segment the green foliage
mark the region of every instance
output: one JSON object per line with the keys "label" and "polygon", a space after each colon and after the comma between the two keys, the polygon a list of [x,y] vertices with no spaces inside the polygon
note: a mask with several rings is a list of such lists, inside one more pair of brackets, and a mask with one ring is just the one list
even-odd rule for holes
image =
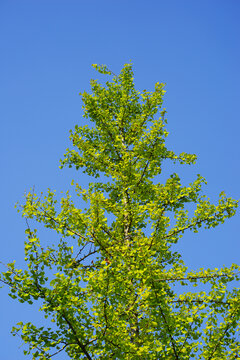
{"label": "green foliage", "polygon": [[[221,193],[218,204],[214,206],[202,193],[202,186],[207,182],[199,175],[189,186],[183,186],[179,177],[175,172],[164,184],[158,182],[164,160],[168,159],[181,164],[194,164],[196,155],[184,153],[178,155],[167,149],[165,142],[167,136],[165,111],[162,107],[164,91],[164,84],[157,83],[153,92],[139,92],[135,89],[131,64],[126,64],[118,77],[104,66],[93,65],[100,73],[113,76],[112,82],[108,82],[103,86],[95,80],[91,80],[92,94],[82,92],[84,117],[93,122],[93,126],[76,126],[70,137],[74,148],[68,150],[60,166],[74,167],[96,178],[105,176],[105,181],[89,183],[89,189],[82,189],[78,183],[74,184],[77,196],[86,201],[86,208],[82,210],[75,205],[68,192],[58,204],[54,191],[49,190],[45,197],[38,197],[33,191],[26,195],[26,201],[22,208],[22,214],[27,220],[32,219],[59,234],[59,242],[44,248],[37,237],[37,230],[26,229],[25,258],[27,266],[25,270],[17,269],[14,262],[7,265],[8,269],[1,276],[1,281],[10,286],[10,297],[31,304],[39,299],[40,309],[49,321],[47,327],[38,327],[31,323],[19,323],[13,329],[13,334],[20,332],[23,340],[28,346],[25,354],[32,354],[32,359],[49,359],[63,351],[72,359],[117,359],[121,360],[188,359],[235,359],[239,346],[240,290],[232,286],[233,282],[239,281],[239,266],[233,264],[230,268],[189,270],[179,254],[171,248],[188,231],[198,232],[201,227],[208,229],[217,226],[235,214],[238,202]],[[192,216],[188,212],[189,205],[195,209]]]}

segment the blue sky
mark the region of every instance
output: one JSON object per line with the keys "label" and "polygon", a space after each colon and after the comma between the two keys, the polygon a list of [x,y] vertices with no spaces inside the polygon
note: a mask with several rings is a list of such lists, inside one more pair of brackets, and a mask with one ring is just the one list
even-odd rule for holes
{"label": "blue sky", "polygon": [[[92,63],[106,64],[117,74],[124,64],[133,61],[137,89],[153,89],[155,82],[166,82],[165,106],[167,111],[169,138],[168,147],[177,152],[185,151],[198,154],[198,163],[193,167],[183,167],[177,170],[185,181],[192,181],[197,173],[205,176],[208,182],[205,192],[214,202],[222,190],[234,198],[239,199],[239,155],[239,144],[240,48],[239,44],[240,30],[239,16],[240,4],[238,0],[167,0],[120,0],[85,1],[63,0],[0,0],[0,67],[1,169],[1,260],[6,263],[15,260],[22,267],[24,254],[23,250],[25,222],[13,207],[17,201],[22,201],[24,192],[35,186],[37,192],[45,191],[49,187],[59,193],[68,189],[72,178],[86,186],[89,180],[86,176],[67,169],[59,170],[59,161],[69,144],[69,130],[82,121],[82,112],[79,91],[89,90],[89,80],[100,76],[91,67]],[[179,247],[187,264],[193,267],[218,267],[224,264],[239,263],[239,213],[224,225],[210,231],[201,231],[198,235],[190,234],[183,238]],[[1,327],[0,332],[1,358],[5,360],[21,360],[26,358],[19,347],[20,341],[9,334],[13,324],[21,320],[33,321],[39,317],[36,308],[22,305],[8,297],[6,289],[1,291],[0,306]],[[170,171],[166,165],[166,173]]]}

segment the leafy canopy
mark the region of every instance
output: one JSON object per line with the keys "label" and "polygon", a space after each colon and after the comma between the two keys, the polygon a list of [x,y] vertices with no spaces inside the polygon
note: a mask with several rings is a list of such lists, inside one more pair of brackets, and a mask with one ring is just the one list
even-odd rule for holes
{"label": "leafy canopy", "polygon": [[[27,347],[25,354],[32,354],[32,359],[52,359],[64,350],[70,359],[117,359],[121,360],[152,359],[235,359],[240,343],[238,337],[240,312],[239,297],[239,288],[234,289],[230,283],[239,279],[239,266],[233,264],[230,268],[190,270],[184,263],[180,254],[172,249],[186,231],[198,232],[201,227],[208,229],[217,226],[235,214],[238,203],[221,192],[218,205],[211,204],[201,191],[205,179],[199,175],[190,185],[183,186],[178,175],[174,173],[163,183],[159,182],[163,162],[167,159],[180,164],[194,164],[196,156],[184,152],[178,155],[166,147],[165,140],[167,136],[165,111],[162,107],[164,91],[164,84],[157,83],[153,92],[144,91],[140,92],[135,89],[131,64],[126,64],[118,77],[105,66],[93,65],[98,72],[111,76],[112,80],[103,85],[95,80],[91,81],[92,93],[81,93],[85,118],[91,121],[93,125],[76,126],[70,137],[73,147],[67,151],[60,165],[74,167],[95,178],[88,189],[82,189],[78,183],[74,183],[76,195],[86,202],[85,210],[79,208],[68,193],[58,203],[54,191],[49,190],[45,196],[38,197],[34,192],[27,193],[25,204],[20,208],[27,221],[25,252],[26,270],[17,269],[14,262],[7,264],[7,270],[1,276],[1,281],[9,285],[11,297],[30,304],[39,300],[40,310],[48,320],[48,326],[38,326],[31,323],[18,323],[13,329],[13,335],[19,332]],[[59,234],[59,241],[44,247],[40,242],[36,229],[29,228],[30,218]],[[190,216],[187,209],[194,208],[194,214]]]}

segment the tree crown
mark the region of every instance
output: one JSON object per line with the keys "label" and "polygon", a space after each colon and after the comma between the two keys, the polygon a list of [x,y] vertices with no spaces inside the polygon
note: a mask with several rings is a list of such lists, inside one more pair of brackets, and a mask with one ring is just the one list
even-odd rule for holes
{"label": "tree crown", "polygon": [[[32,353],[33,359],[50,359],[64,350],[71,359],[131,359],[233,359],[239,346],[237,335],[240,314],[238,289],[229,290],[227,285],[234,280],[239,280],[239,265],[221,269],[192,271],[184,264],[180,254],[172,249],[172,244],[176,243],[187,230],[197,232],[202,226],[208,229],[218,225],[235,214],[238,202],[228,197],[222,191],[217,205],[211,204],[207,197],[202,194],[202,185],[207,182],[200,175],[187,186],[183,186],[179,176],[174,172],[164,184],[155,180],[162,170],[162,163],[167,159],[184,164],[194,164],[196,155],[184,153],[177,155],[166,147],[165,140],[167,136],[165,113],[163,105],[164,84],[157,83],[153,92],[135,90],[131,64],[126,64],[118,77],[105,66],[93,65],[99,72],[114,77],[103,86],[95,80],[91,81],[92,93],[81,93],[85,118],[91,121],[93,125],[76,126],[69,136],[74,147],[68,150],[60,165],[78,168],[97,179],[85,189],[75,182],[76,194],[89,204],[83,211],[77,207],[68,192],[60,201],[60,210],[54,191],[49,190],[44,197],[39,197],[33,192],[29,192],[21,209],[27,222],[25,250],[27,270],[16,269],[15,263],[9,263],[7,271],[1,274],[1,281],[10,286],[10,296],[31,304],[37,300],[42,300],[40,310],[44,312],[44,316],[51,319],[52,327],[38,327],[31,323],[20,323],[12,329],[14,334],[21,330],[21,337],[29,346],[25,353]],[[43,247],[37,235],[37,229],[30,230],[30,218],[59,233],[59,243]],[[189,203],[196,207],[191,217],[186,208]]]}

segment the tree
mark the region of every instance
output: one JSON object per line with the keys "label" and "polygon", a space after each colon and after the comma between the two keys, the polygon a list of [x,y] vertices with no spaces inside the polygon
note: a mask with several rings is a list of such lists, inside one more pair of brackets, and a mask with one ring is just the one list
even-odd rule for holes
{"label": "tree", "polygon": [[[112,81],[107,81],[104,86],[95,81],[91,81],[92,93],[81,93],[85,117],[94,123],[93,127],[76,125],[70,136],[74,148],[68,149],[61,166],[74,167],[95,178],[86,191],[74,182],[76,195],[86,201],[86,209],[80,210],[68,192],[58,204],[54,191],[49,190],[46,196],[37,196],[34,191],[29,192],[21,209],[27,223],[25,248],[27,269],[17,269],[14,262],[7,264],[8,269],[1,276],[1,281],[9,286],[11,297],[30,304],[39,300],[41,310],[52,325],[38,327],[31,323],[18,323],[13,329],[13,334],[20,332],[22,339],[28,346],[24,354],[32,354],[32,359],[50,359],[64,350],[70,359],[117,359],[122,360],[151,359],[235,359],[240,345],[238,338],[240,314],[240,289],[232,287],[239,278],[239,266],[233,264],[230,268],[190,270],[184,263],[180,254],[172,249],[186,231],[198,232],[201,227],[208,229],[217,226],[235,214],[238,202],[221,193],[218,205],[213,205],[202,193],[201,189],[206,180],[199,175],[189,186],[183,186],[178,175],[174,172],[164,184],[159,182],[163,161],[167,159],[182,164],[193,164],[197,156],[185,153],[178,155],[166,148],[165,141],[167,136],[165,115],[166,111],[162,108],[164,85],[157,83],[153,92],[144,91],[140,93],[134,88],[132,64],[126,64],[118,77],[104,66],[93,65],[101,73],[112,76]],[[59,234],[59,243],[43,247],[35,230],[30,229],[30,218]]]}

